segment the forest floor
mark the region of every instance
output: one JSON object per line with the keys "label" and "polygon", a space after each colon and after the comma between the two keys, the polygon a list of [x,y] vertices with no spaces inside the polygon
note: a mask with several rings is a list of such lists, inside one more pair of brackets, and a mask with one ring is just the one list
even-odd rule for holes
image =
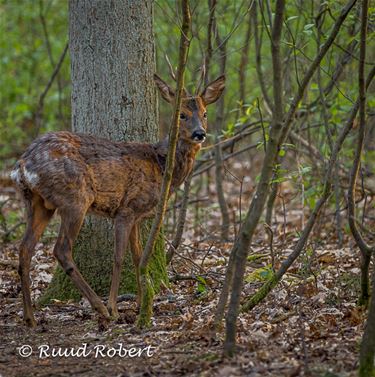
{"label": "forest floor", "polygon": [[[238,326],[238,353],[232,360],[222,356],[224,330],[214,336],[210,330],[225,272],[226,265],[233,242],[220,242],[218,210],[213,201],[201,194],[201,201],[195,203],[196,209],[189,212],[183,245],[169,268],[170,285],[155,298],[152,328],[138,332],[135,325],[136,303],[130,299],[119,304],[121,319],[104,332],[99,332],[95,315],[86,302],[58,302],[34,311],[39,325],[35,330],[22,326],[22,305],[17,269],[17,250],[19,243],[19,234],[1,244],[0,263],[0,376],[225,376],[355,376],[360,342],[365,318],[365,310],[356,304],[359,291],[359,252],[344,233],[344,246],[339,249],[333,224],[334,218],[329,208],[321,219],[304,253],[267,298],[250,312],[240,314]],[[285,189],[284,206],[278,203],[273,230],[272,248],[276,267],[287,257],[298,238],[297,230],[301,229],[301,222],[308,217],[308,210],[303,214],[294,194]],[[269,275],[271,261],[270,244],[265,229],[260,225],[252,246],[248,262],[242,300],[250,297]],[[32,292],[35,300],[50,282],[56,263],[52,255],[54,229],[39,242],[32,264]],[[245,209],[253,187],[246,179],[242,189],[235,183],[226,189],[232,190],[235,203],[229,203],[234,212],[238,210],[238,190],[243,193],[242,205]],[[12,200],[5,200],[8,194],[2,195],[2,214],[10,219],[23,205],[11,195]],[[81,357],[52,355],[52,352],[78,351],[81,346]],[[195,217],[200,210],[198,225]]]}

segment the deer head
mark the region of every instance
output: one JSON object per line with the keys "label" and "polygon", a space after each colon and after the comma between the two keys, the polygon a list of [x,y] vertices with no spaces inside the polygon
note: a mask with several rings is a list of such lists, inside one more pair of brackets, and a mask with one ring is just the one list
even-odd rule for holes
{"label": "deer head", "polygon": [[[204,142],[206,138],[207,122],[207,113],[206,108],[208,105],[217,101],[221,95],[225,87],[225,76],[223,75],[208,84],[201,94],[194,96],[189,95],[184,89],[180,113],[180,131],[179,138],[187,142],[195,144],[200,144]],[[168,84],[155,74],[154,79],[163,99],[169,103],[173,104],[175,99],[175,92]]]}

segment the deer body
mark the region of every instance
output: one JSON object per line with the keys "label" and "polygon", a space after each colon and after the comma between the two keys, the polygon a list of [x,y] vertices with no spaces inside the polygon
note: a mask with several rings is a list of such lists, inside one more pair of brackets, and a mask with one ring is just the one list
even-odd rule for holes
{"label": "deer body", "polygon": [[[139,293],[139,276],[138,267],[142,252],[139,235],[139,224],[142,219],[151,215],[159,199],[168,144],[167,140],[155,144],[115,142],[93,136],[62,131],[43,135],[32,143],[19,160],[11,174],[25,200],[27,216],[27,225],[25,234],[20,246],[19,271],[23,297],[25,323],[29,326],[36,326],[32,310],[29,275],[31,257],[35,246],[52,216],[57,211],[61,218],[61,227],[54,249],[54,255],[77,287],[103,319],[107,321],[111,315],[117,317],[117,297],[122,263],[125,250],[129,242],[135,267]],[[107,309],[79,272],[72,258],[72,247],[82,225],[85,216],[88,212],[114,219],[115,227],[115,252],[111,287]],[[183,100],[181,111],[182,116],[174,172],[172,180],[172,190],[180,185],[191,171],[196,154],[205,138],[206,123],[205,106],[217,100],[224,88],[224,78],[222,77],[210,84],[205,90],[206,96],[190,97]],[[171,103],[173,100],[173,90],[163,81],[156,76],[156,82],[163,97]]]}
{"label": "deer body", "polygon": [[[158,201],[167,149],[167,141],[153,144],[112,142],[108,140],[91,136],[63,131],[44,135],[33,142],[17,163],[11,175],[21,188],[32,191],[35,195],[39,195],[45,207],[51,210],[70,206],[76,202],[89,207],[87,211],[107,217],[115,218],[117,211],[122,208],[132,209],[140,218],[148,216]],[[199,145],[185,143],[180,141],[177,146],[176,157],[176,167],[173,177],[172,188],[179,186],[184,180],[191,170]]]}

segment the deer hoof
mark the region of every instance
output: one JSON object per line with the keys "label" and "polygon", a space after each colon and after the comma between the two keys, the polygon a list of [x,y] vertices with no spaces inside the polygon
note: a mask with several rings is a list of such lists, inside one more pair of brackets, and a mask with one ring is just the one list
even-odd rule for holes
{"label": "deer hoof", "polygon": [[105,317],[101,315],[99,315],[98,320],[98,331],[101,332],[108,330],[110,321],[111,320],[107,317]]}
{"label": "deer hoof", "polygon": [[30,328],[34,328],[38,325],[37,324],[36,320],[32,317],[28,318],[25,318],[24,321],[25,325]]}

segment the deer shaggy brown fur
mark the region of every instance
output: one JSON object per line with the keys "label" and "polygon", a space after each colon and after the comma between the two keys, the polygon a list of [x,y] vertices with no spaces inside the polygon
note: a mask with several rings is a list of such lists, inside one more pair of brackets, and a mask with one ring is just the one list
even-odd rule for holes
{"label": "deer shaggy brown fur", "polygon": [[[60,230],[54,249],[54,254],[60,264],[80,291],[89,301],[92,307],[99,313],[99,317],[107,321],[112,317],[118,317],[117,299],[121,269],[124,253],[129,242],[136,271],[137,281],[139,288],[139,274],[138,267],[142,252],[139,234],[139,225],[141,220],[151,215],[159,199],[168,143],[168,139],[155,144],[116,142],[88,135],[68,132],[57,132],[46,134],[35,140],[21,157],[11,174],[24,198],[26,208],[27,222],[26,231],[20,246],[19,267],[23,299],[23,313],[25,325],[32,327],[36,325],[32,308],[29,273],[31,260],[35,246],[56,210],[61,218]],[[88,212],[114,219],[115,225],[115,254],[110,292],[107,308],[78,271],[72,257],[72,247],[82,225],[85,216]],[[195,157],[206,137],[207,123],[206,106],[219,98],[225,86],[225,77],[221,76],[207,86],[200,96],[185,96],[182,101],[180,116],[180,130],[176,153],[175,167],[172,182],[172,190],[180,185],[192,170]],[[174,103],[174,91],[161,79],[155,75],[155,81],[163,98],[170,103]]]}

